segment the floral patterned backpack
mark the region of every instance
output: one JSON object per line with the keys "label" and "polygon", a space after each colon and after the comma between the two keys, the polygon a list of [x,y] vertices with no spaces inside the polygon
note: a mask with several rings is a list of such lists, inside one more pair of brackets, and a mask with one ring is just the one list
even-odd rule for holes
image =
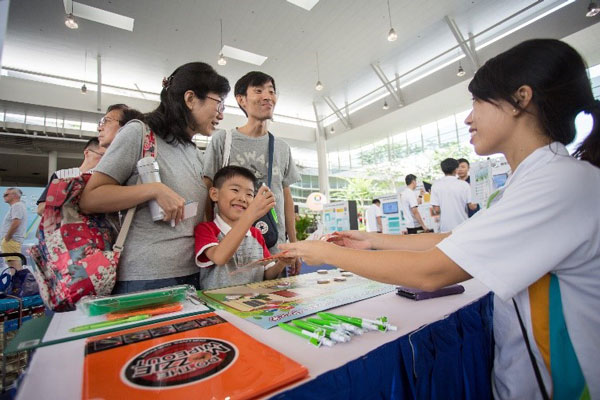
{"label": "floral patterned backpack", "polygon": [[[36,265],[33,271],[39,286],[41,296],[47,307],[55,311],[70,311],[75,309],[75,303],[82,297],[88,295],[109,295],[116,282],[116,270],[125,239],[134,215],[136,206],[128,210],[117,238],[113,241],[115,234],[112,225],[105,214],[83,214],[79,207],[80,196],[91,176],[89,172],[73,178],[55,179],[50,183],[47,194],[44,212],[37,232],[38,244],[30,248],[29,252]],[[156,156],[156,143],[154,135],[147,126],[140,121],[134,122],[143,124],[145,133],[143,142],[142,157]]]}

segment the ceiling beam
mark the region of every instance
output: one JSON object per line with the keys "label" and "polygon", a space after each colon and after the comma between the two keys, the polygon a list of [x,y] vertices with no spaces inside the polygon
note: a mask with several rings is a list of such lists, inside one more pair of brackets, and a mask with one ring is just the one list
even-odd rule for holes
{"label": "ceiling beam", "polygon": [[[459,46],[471,64],[474,71],[480,68],[480,64],[473,45],[472,48],[468,45],[456,23],[451,17],[445,16],[444,19],[453,35],[457,41]],[[469,39],[474,42],[473,38]],[[468,35],[472,37],[472,34]]]}
{"label": "ceiling beam", "polygon": [[371,63],[370,65],[377,76],[384,85],[384,86],[392,96],[398,107],[403,107],[404,103],[400,93],[399,88],[395,89],[392,84],[386,76],[384,72],[378,63]]}
{"label": "ceiling beam", "polygon": [[347,129],[352,129],[353,127],[351,122],[340,110],[329,96],[324,96],[323,99]]}

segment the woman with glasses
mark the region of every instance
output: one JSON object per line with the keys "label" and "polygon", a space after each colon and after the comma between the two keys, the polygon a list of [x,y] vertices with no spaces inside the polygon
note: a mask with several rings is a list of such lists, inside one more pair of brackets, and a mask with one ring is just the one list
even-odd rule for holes
{"label": "woman with glasses", "polygon": [[[83,211],[89,213],[109,213],[137,206],[136,213],[130,228],[119,263],[117,283],[113,293],[121,293],[184,284],[191,284],[198,288],[199,274],[194,262],[194,227],[202,221],[207,191],[202,181],[203,171],[201,154],[191,139],[197,133],[210,136],[223,117],[223,100],[230,89],[227,79],[217,74],[211,66],[199,61],[180,66],[169,77],[164,79],[160,105],[156,109],[144,116],[144,121],[156,137],[156,160],[158,164],[161,182],[137,184],[138,176],[136,165],[140,158],[145,126],[137,120],[123,126],[98,165],[84,191],[80,204]],[[164,212],[164,219],[154,223],[148,206],[148,201],[156,201]],[[194,202],[199,203],[189,215],[184,216],[184,205]]]}
{"label": "woman with glasses", "polygon": [[[493,386],[495,399],[569,399],[600,398],[600,214],[597,209],[600,191],[600,102],[594,98],[584,62],[580,55],[566,43],[551,39],[539,39],[524,42],[489,60],[478,70],[468,87],[473,97],[472,110],[465,122],[469,127],[472,145],[479,155],[504,154],[513,172],[503,187],[491,196],[485,209],[448,233],[411,236],[395,236],[353,231],[334,236],[333,241],[341,246],[321,241],[284,244],[279,247],[311,264],[328,263],[378,281],[429,290],[475,278],[495,293],[493,326],[495,343]],[[592,130],[572,157],[564,146],[575,140],[575,117],[583,112],[593,115],[594,122]]]}

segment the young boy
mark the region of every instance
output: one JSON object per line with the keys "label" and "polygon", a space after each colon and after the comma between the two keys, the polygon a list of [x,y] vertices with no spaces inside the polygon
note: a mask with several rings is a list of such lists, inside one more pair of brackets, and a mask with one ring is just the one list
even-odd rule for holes
{"label": "young boy", "polygon": [[228,166],[219,170],[214,177],[214,186],[209,189],[209,198],[219,206],[214,221],[199,223],[195,229],[195,264],[201,268],[200,285],[203,290],[256,282],[276,278],[287,264],[285,259],[280,259],[272,266],[261,264],[250,266],[248,264],[270,256],[261,233],[252,224],[275,206],[275,197],[267,186],[260,187],[255,195],[256,178],[250,170],[237,166]]}

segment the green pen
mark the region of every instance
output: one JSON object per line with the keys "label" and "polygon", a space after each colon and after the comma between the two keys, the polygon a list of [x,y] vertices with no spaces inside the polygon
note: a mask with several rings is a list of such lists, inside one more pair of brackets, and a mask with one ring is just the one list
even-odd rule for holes
{"label": "green pen", "polygon": [[323,330],[325,333],[325,337],[341,343],[346,342],[350,340],[350,336],[343,334],[335,329],[331,327],[327,326],[323,326],[306,321],[302,320],[295,320],[291,322],[297,326],[301,328],[312,332],[316,332],[318,330]]}
{"label": "green pen", "polygon": [[307,321],[319,325],[325,326],[329,326],[343,332],[349,332],[355,335],[361,335],[365,332],[358,327],[346,323],[334,318],[326,319],[324,317],[320,317],[324,319],[312,318],[308,318]]}
{"label": "green pen", "polygon": [[109,327],[123,324],[133,322],[144,320],[150,318],[150,314],[144,314],[140,315],[137,315],[125,318],[107,321],[103,321],[95,323],[78,326],[72,328],[68,330],[71,332],[81,332],[101,328]]}
{"label": "green pen", "polygon": [[[353,325],[360,327],[364,329],[373,330],[387,331],[389,326],[387,323],[387,318],[383,317],[386,321],[386,323],[382,323],[381,321],[377,321],[360,318],[340,315],[329,313],[322,313],[327,314],[332,317]],[[392,326],[392,327],[397,329],[396,327]]]}
{"label": "green pen", "polygon": [[279,327],[291,333],[309,340],[309,342],[318,347],[320,347],[322,343],[329,347],[333,346],[333,342],[325,337],[323,331],[313,333],[295,326],[282,323],[278,323]]}

